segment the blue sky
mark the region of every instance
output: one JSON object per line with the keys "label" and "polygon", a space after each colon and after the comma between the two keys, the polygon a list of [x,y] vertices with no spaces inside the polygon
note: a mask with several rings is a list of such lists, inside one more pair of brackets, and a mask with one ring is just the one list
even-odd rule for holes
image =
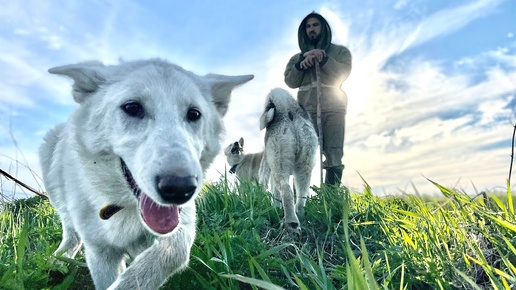
{"label": "blue sky", "polygon": [[[343,86],[349,97],[345,151],[344,184],[361,191],[363,184],[360,175],[368,182],[376,194],[414,192],[413,183],[420,193],[436,193],[437,189],[427,181],[425,177],[446,186],[457,188],[471,194],[483,190],[504,190],[510,163],[512,126],[516,121],[516,19],[516,0],[440,1],[426,0],[404,1],[135,1],[0,1],[0,162],[0,167],[37,188],[42,188],[39,165],[37,150],[46,131],[66,119],[76,106],[70,95],[70,81],[48,74],[47,68],[94,59],[115,65],[119,61],[161,57],[196,73],[254,74],[256,79],[235,91],[225,120],[227,131],[225,145],[244,136],[248,153],[263,149],[263,132],[259,131],[258,120],[267,93],[274,87],[284,87],[283,72],[289,57],[297,52],[297,27],[304,16],[314,10],[327,18],[333,30],[333,42],[349,47],[353,56],[353,71]],[[216,180],[226,167],[222,153],[208,173],[208,179]],[[0,184],[5,192],[12,191],[13,185],[2,178]],[[316,185],[319,180],[316,176],[312,181]]]}

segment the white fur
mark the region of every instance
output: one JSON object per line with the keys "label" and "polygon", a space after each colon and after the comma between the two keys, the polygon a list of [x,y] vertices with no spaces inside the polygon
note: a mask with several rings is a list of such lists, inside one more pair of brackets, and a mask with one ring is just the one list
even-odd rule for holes
{"label": "white fur", "polygon": [[[304,206],[308,197],[311,175],[313,169],[315,165],[317,152],[317,136],[308,114],[286,90],[276,88],[271,91],[267,97],[264,111],[260,119],[260,129],[266,128],[265,139],[264,160],[270,169],[271,181],[276,200],[281,199],[284,210],[284,226],[290,231],[299,233],[301,229],[298,216],[304,216]],[[296,202],[294,205],[294,195],[289,183],[290,176],[294,176],[294,183],[296,190]]]}
{"label": "white fur", "polygon": [[[63,239],[55,254],[73,258],[84,242],[86,259],[96,289],[158,289],[171,275],[187,267],[191,247],[195,238],[196,216],[194,200],[203,185],[203,175],[219,151],[223,129],[222,117],[226,113],[232,89],[252,79],[253,75],[237,76],[207,75],[199,76],[167,62],[158,59],[123,63],[115,66],[106,66],[97,62],[70,65],[49,69],[50,73],[67,76],[73,79],[73,97],[80,105],[67,122],[59,125],[48,133],[39,151],[46,190],[62,221]],[[139,207],[139,201],[124,174],[121,159],[125,163],[138,187],[151,202],[150,216],[157,212],[157,208],[180,209],[178,225],[167,233],[158,233],[143,220]],[[108,219],[100,219],[99,212],[108,205],[115,205],[123,208]],[[132,260],[126,269],[126,259]]]}

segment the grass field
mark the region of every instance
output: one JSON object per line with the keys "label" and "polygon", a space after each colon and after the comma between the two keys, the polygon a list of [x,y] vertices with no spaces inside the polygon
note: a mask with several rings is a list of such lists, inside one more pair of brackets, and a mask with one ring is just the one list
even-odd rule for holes
{"label": "grass field", "polygon": [[[516,289],[516,223],[512,194],[483,194],[473,197],[434,184],[442,193],[442,197],[397,196],[377,197],[366,183],[362,192],[351,192],[345,188],[313,188],[316,194],[308,200],[302,225],[302,234],[298,237],[289,235],[281,227],[282,210],[271,206],[268,193],[261,187],[252,183],[242,183],[231,187],[223,177],[219,182],[205,185],[202,195],[198,199],[198,233],[191,255],[191,261],[187,270],[171,278],[162,289],[398,289]],[[35,197],[4,204],[0,217],[0,289],[94,289],[81,253],[76,259],[59,263],[52,262],[51,255],[61,240],[61,229],[58,216],[46,199]]]}

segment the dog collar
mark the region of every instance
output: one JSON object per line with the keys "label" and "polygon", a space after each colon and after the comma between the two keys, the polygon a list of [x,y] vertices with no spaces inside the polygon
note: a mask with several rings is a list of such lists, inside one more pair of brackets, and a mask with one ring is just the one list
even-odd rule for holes
{"label": "dog collar", "polygon": [[236,164],[232,166],[229,171],[230,173],[235,174],[236,173],[236,169],[238,165],[239,164]]}
{"label": "dog collar", "polygon": [[110,218],[115,214],[122,209],[123,209],[123,207],[115,205],[111,205],[111,204],[102,208],[99,213],[100,218],[104,220],[108,220]]}

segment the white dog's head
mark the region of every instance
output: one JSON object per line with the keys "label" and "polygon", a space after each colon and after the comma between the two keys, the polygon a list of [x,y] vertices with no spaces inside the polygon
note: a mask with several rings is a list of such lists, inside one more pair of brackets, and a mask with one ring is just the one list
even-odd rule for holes
{"label": "white dog's head", "polygon": [[147,60],[108,66],[95,62],[63,66],[50,69],[50,73],[68,76],[73,79],[73,94],[75,101],[81,105],[71,119],[77,127],[77,139],[81,147],[81,151],[97,159],[119,160],[116,175],[125,181],[126,185],[122,190],[109,188],[105,191],[120,194],[131,192],[137,197],[142,219],[149,229],[156,234],[166,234],[171,232],[178,226],[180,207],[193,200],[202,187],[203,175],[219,151],[223,127],[222,118],[227,111],[231,92],[234,88],[252,79],[252,75],[233,76],[213,75],[199,76],[180,67],[161,60]]}

